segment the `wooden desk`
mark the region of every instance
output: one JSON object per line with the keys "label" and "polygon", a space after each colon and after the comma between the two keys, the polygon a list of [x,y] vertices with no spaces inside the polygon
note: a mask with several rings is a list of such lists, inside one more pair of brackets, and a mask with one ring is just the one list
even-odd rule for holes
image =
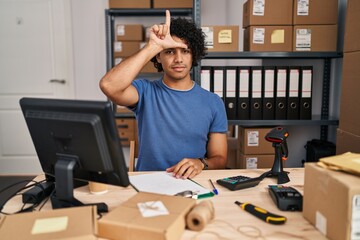
{"label": "wooden desk", "polygon": [[[301,212],[284,212],[277,209],[268,192],[267,186],[276,184],[276,178],[266,178],[256,187],[235,191],[230,191],[217,184],[216,180],[221,178],[239,175],[244,175],[252,177],[256,177],[268,169],[257,169],[253,170],[245,169],[238,169],[236,170],[210,170],[204,171],[193,179],[197,182],[207,188],[212,189],[208,179],[211,178],[219,191],[219,195],[209,198],[212,201],[215,208],[215,218],[213,222],[207,225],[201,233],[187,230],[184,233],[182,239],[221,239],[214,234],[217,234],[224,239],[323,239],[327,239],[323,235],[312,226],[308,221],[304,219]],[[110,211],[136,193],[132,187],[123,188],[115,186],[110,186],[108,192],[102,195],[94,195],[89,193],[87,185],[75,190],[74,196],[84,203],[103,202],[107,202]],[[243,202],[249,202],[270,211],[287,217],[287,222],[283,225],[272,225],[264,222],[244,211],[234,204],[236,200]],[[290,172],[289,176],[291,181],[285,185],[291,186],[303,193],[304,177],[304,168],[285,169]],[[263,238],[248,237],[235,230],[240,226],[251,226],[259,230]],[[18,210],[22,199],[18,198],[11,201],[5,206],[4,211],[10,212]],[[52,206],[48,202],[41,210],[50,210]],[[139,171],[130,174],[141,174]],[[36,178],[41,179],[42,175]],[[212,232],[207,234],[206,232]]]}

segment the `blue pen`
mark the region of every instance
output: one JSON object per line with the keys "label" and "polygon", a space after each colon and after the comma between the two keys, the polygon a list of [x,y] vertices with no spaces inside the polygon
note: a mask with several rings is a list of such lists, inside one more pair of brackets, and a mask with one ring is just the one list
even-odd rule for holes
{"label": "blue pen", "polygon": [[212,186],[214,194],[218,195],[218,191],[215,187],[211,179],[209,179],[210,182]]}

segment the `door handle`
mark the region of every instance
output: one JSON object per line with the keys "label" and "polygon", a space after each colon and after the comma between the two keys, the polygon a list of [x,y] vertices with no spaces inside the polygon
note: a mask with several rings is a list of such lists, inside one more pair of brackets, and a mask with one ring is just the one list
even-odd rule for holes
{"label": "door handle", "polygon": [[65,84],[66,82],[66,80],[64,79],[52,79],[48,82],[52,83],[56,83]]}

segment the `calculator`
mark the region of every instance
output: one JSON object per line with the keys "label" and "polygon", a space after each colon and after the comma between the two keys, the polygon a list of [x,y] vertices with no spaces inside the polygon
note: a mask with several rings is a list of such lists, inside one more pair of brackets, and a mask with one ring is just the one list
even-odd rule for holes
{"label": "calculator", "polygon": [[233,191],[248,188],[253,187],[259,184],[263,178],[262,176],[254,178],[251,178],[246,176],[238,175],[239,176],[234,176],[221,179],[218,179],[217,182],[218,184],[227,188],[228,189]]}

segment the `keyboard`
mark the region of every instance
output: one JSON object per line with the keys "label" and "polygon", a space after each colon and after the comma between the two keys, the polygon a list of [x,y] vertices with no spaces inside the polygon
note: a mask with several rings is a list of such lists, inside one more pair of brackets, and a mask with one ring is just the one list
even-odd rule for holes
{"label": "keyboard", "polygon": [[257,185],[261,182],[264,177],[261,175],[260,177],[252,178],[246,176],[238,175],[239,176],[234,176],[221,179],[218,179],[217,182],[218,184],[227,188],[228,189],[233,191],[248,188],[253,187]]}

